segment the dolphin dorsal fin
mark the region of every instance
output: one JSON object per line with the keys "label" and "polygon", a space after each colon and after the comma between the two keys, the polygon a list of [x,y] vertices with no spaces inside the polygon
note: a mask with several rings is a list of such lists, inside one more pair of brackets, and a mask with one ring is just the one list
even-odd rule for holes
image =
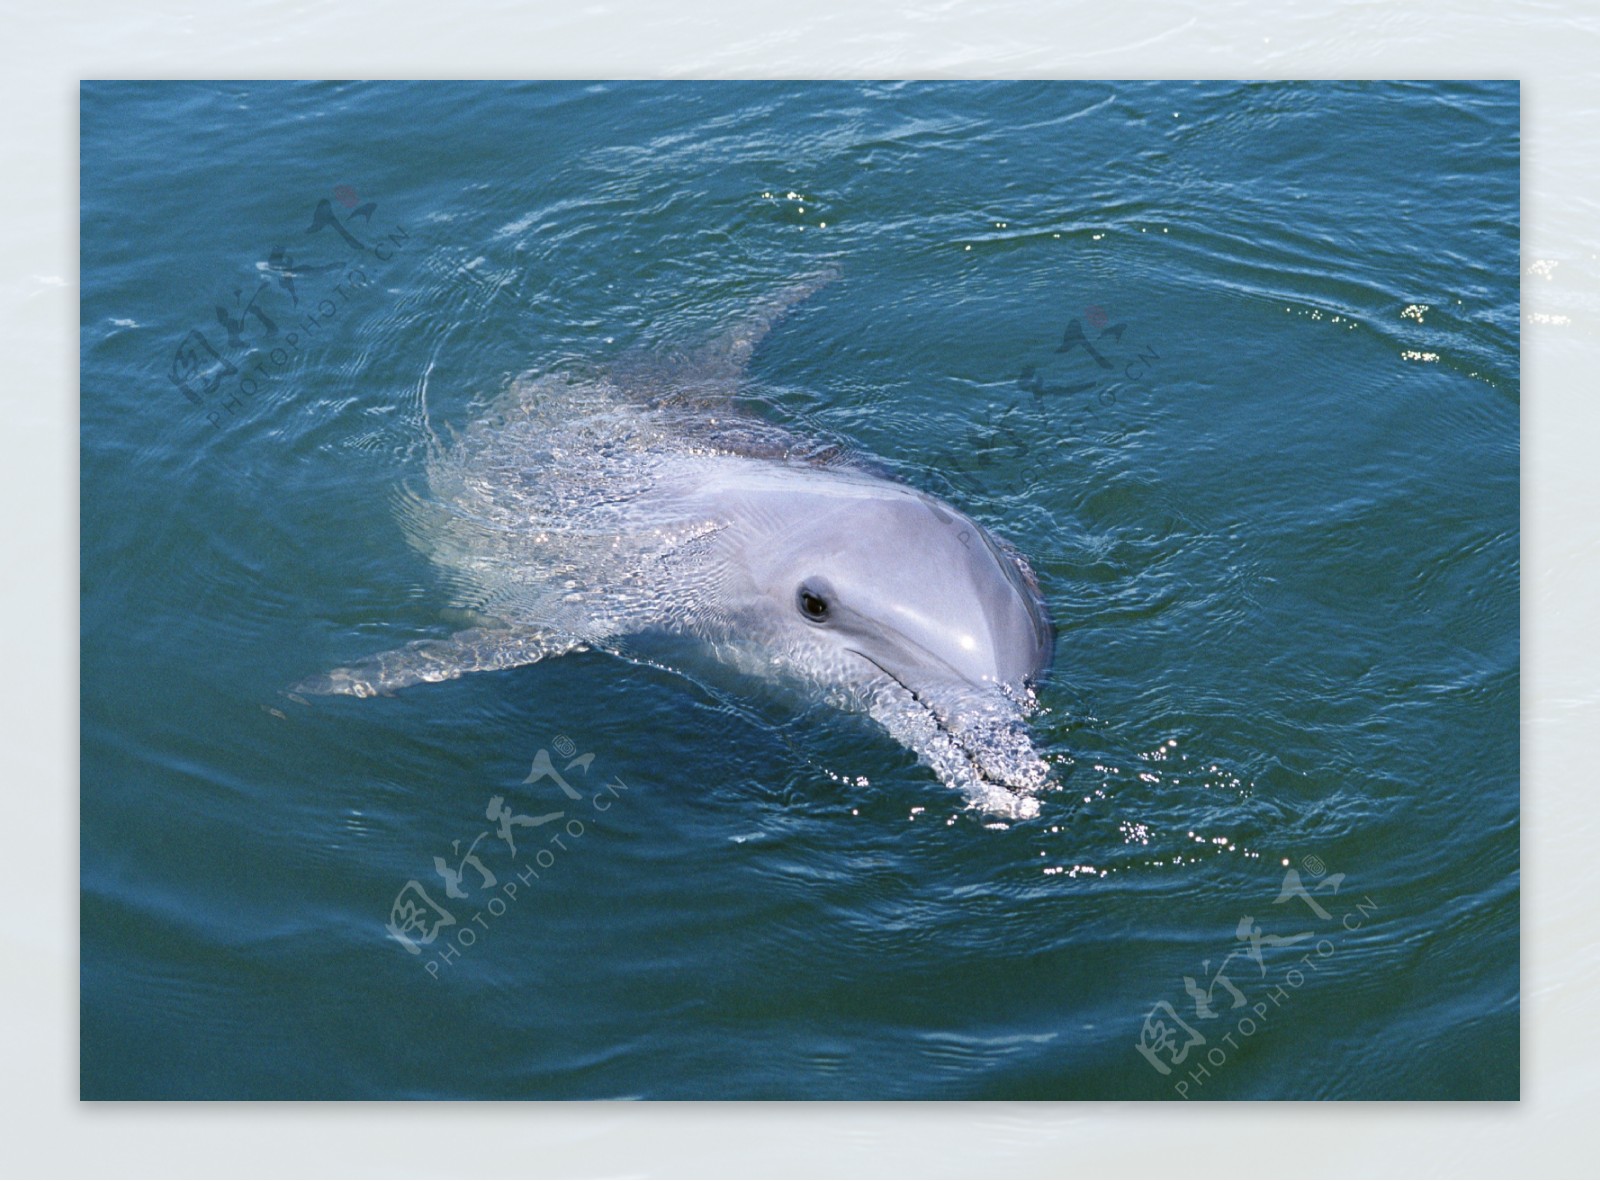
{"label": "dolphin dorsal fin", "polygon": [[766,297],[751,307],[739,321],[692,355],[689,368],[711,379],[737,380],[743,375],[756,348],[785,314],[839,277],[838,267],[830,267],[814,273]]}

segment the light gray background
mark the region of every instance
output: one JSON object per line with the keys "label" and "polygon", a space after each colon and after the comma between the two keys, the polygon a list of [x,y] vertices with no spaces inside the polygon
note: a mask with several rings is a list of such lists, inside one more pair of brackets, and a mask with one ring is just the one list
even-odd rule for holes
{"label": "light gray background", "polygon": [[[1600,182],[1600,6],[1574,3],[1148,3],[871,4],[861,0],[688,0],[651,7],[637,0],[553,4],[328,2],[101,3],[5,9],[4,156],[0,161],[0,329],[5,338],[4,560],[0,565],[6,624],[0,711],[6,776],[0,1110],[0,1170],[17,1175],[245,1175],[1034,1176],[1592,1176],[1600,1166],[1595,979],[1600,970],[1600,848],[1591,744],[1600,737],[1597,653],[1600,375]],[[86,77],[326,77],[1507,77],[1523,79],[1524,901],[1524,1101],[1501,1105],[857,1104],[789,1105],[88,1105],[77,1103],[77,500],[77,80]]]}

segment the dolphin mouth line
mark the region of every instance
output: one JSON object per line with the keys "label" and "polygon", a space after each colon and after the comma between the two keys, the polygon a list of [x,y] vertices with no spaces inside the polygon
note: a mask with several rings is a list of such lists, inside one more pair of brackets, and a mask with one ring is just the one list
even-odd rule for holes
{"label": "dolphin mouth line", "polygon": [[971,751],[960,735],[948,725],[942,716],[913,689],[886,667],[865,653],[853,648],[845,650],[861,657],[876,668],[905,692],[916,705],[922,709],[940,732],[947,736],[956,750],[960,751],[980,781],[1002,789],[1016,795],[1022,794],[1020,790],[1001,780],[993,777]]}

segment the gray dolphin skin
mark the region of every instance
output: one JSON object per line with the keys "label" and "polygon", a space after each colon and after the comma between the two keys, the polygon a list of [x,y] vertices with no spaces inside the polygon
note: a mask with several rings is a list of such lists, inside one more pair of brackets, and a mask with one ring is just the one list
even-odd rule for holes
{"label": "gray dolphin skin", "polygon": [[1050,770],[1030,739],[1025,720],[1036,707],[1034,685],[1051,661],[1055,630],[1028,561],[952,505],[885,477],[852,451],[775,424],[759,414],[742,378],[749,355],[781,314],[832,278],[823,274],[783,293],[697,355],[590,378],[519,378],[493,412],[447,447],[430,434],[426,491],[403,493],[399,516],[411,542],[434,562],[461,606],[489,622],[444,640],[420,641],[296,685],[296,693],[374,695],[591,648],[625,654],[624,641],[653,634],[688,639],[688,649],[762,679],[787,683],[840,708],[867,713],[980,811],[1014,820],[1034,816]]}

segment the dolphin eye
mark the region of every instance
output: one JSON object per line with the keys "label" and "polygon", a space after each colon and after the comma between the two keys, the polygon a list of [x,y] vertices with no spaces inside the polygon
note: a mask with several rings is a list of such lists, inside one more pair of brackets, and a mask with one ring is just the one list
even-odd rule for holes
{"label": "dolphin eye", "polygon": [[797,597],[798,606],[805,617],[813,622],[822,622],[827,618],[829,611],[829,605],[826,599],[808,586],[802,585],[799,589]]}

